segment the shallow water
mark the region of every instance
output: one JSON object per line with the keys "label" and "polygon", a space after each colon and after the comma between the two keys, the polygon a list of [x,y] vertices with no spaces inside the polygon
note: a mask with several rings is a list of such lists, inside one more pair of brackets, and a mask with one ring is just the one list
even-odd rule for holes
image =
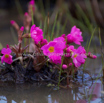
{"label": "shallow water", "polygon": [[[97,81],[95,80],[92,81],[90,75],[89,77],[89,73],[85,73],[83,81],[82,80],[82,72],[79,72],[78,77],[78,79],[76,79],[76,82],[72,82],[70,85],[70,89],[65,89],[61,88],[58,90],[57,91],[57,87],[48,87],[46,84],[42,85],[42,83],[34,84],[27,83],[23,84],[16,84],[9,82],[5,82],[7,83],[0,82],[0,103],[88,103],[88,101],[91,93],[92,95],[92,97],[90,103],[104,103],[103,92],[101,95],[101,91],[104,91],[103,88],[104,88],[102,82],[101,84],[101,79],[100,77],[103,75],[98,73],[101,69],[102,65],[101,60],[101,56],[97,56],[99,57],[95,60],[88,59],[86,63],[86,70],[88,70],[93,79],[94,79],[99,76],[99,78]],[[92,91],[93,89],[93,93]]]}

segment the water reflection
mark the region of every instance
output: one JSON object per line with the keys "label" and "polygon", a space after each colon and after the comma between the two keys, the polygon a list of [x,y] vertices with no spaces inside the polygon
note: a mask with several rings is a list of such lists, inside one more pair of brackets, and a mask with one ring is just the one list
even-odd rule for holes
{"label": "water reflection", "polygon": [[[91,95],[92,89],[93,89],[92,98],[90,103],[98,103],[102,100],[100,99],[101,95],[101,83],[96,83],[96,85],[93,84],[90,88],[82,87],[75,88],[71,89],[61,89],[56,91],[52,89],[54,88],[52,87],[47,87],[46,85],[38,86],[36,85],[38,84],[33,84],[29,85],[31,84],[20,85],[16,85],[12,83],[0,83],[0,103],[87,103],[86,101],[88,100],[90,93]],[[94,89],[92,88],[94,87]]]}
{"label": "water reflection", "polygon": [[78,91],[78,89],[76,88],[72,90],[73,89],[62,89],[55,91],[54,92],[53,87],[46,87],[46,85],[42,86],[38,87],[40,86],[36,86],[36,84],[31,84],[33,85],[28,84],[22,85],[16,85],[12,83],[0,83],[0,103],[75,103],[76,100],[78,100],[77,94],[76,94]]}

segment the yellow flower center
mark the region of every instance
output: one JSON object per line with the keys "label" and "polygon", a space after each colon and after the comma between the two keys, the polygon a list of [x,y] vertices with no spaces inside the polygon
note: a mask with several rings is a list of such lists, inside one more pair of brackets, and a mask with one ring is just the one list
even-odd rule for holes
{"label": "yellow flower center", "polygon": [[54,47],[50,46],[48,49],[51,53],[54,52]]}
{"label": "yellow flower center", "polygon": [[7,54],[5,54],[5,58],[8,58],[10,56]]}
{"label": "yellow flower center", "polygon": [[74,57],[75,59],[77,56],[77,54],[75,54]]}

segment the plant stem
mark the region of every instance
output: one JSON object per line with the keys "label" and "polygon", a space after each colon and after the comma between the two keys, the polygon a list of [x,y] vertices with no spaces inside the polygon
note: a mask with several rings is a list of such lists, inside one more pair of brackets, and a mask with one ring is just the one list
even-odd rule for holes
{"label": "plant stem", "polygon": [[60,79],[62,71],[62,66],[64,58],[62,55],[62,62],[60,66],[60,70],[59,75],[58,87],[59,87],[61,80]]}

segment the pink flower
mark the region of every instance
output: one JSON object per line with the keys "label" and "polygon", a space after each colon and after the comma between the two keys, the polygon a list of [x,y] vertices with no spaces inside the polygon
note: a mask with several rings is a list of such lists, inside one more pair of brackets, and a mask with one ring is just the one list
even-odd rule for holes
{"label": "pink flower", "polygon": [[33,39],[35,43],[35,44],[39,44],[37,43],[40,42],[43,38],[43,33],[42,29],[39,29],[41,28],[34,26],[36,25],[33,25],[30,30],[32,40]]}
{"label": "pink flower", "polygon": [[30,33],[34,32],[32,31],[35,30],[36,26],[35,24],[31,26]]}
{"label": "pink flower", "polygon": [[2,63],[5,62],[9,64],[10,64],[14,61],[12,61],[12,56],[9,54],[12,52],[10,48],[5,49],[7,48],[3,48],[1,51],[2,54],[5,54],[1,57],[1,61]]}
{"label": "pink flower", "polygon": [[61,55],[63,55],[63,51],[65,47],[65,43],[62,43],[62,41],[50,41],[49,43],[41,47],[41,50],[43,50],[44,55],[48,56],[52,62],[53,61],[56,65],[57,63],[61,64]]}
{"label": "pink flower", "polygon": [[44,55],[48,56],[53,55],[63,55],[63,50],[65,47],[65,45],[63,45],[59,42],[55,41],[50,41],[49,43],[41,47],[41,50],[43,50]]}
{"label": "pink flower", "polygon": [[73,62],[76,67],[80,67],[80,65],[85,63],[85,58],[87,58],[87,56],[85,54],[85,50],[81,45],[78,49],[73,52],[72,56]]}
{"label": "pink flower", "polygon": [[63,69],[67,69],[67,65],[65,64],[63,64],[62,67]]}
{"label": "pink flower", "polygon": [[41,45],[49,44],[48,43],[48,41],[46,39],[42,39],[41,41]]}
{"label": "pink flower", "polygon": [[81,42],[83,42],[83,38],[81,34],[83,33],[79,30],[81,29],[76,28],[76,26],[73,26],[71,30],[71,33],[67,35],[67,42],[69,43],[73,43],[74,42],[76,44],[81,45],[80,41]]}
{"label": "pink flower", "polygon": [[86,49],[85,51],[84,47],[80,46],[79,47],[77,50],[77,52],[79,52],[81,54],[85,54],[86,53]]}
{"label": "pink flower", "polygon": [[50,56],[52,55],[49,56],[50,60],[51,61],[56,64],[61,64],[61,56],[55,55]]}
{"label": "pink flower", "polygon": [[66,46],[66,43],[65,38],[61,37],[57,37],[59,38],[56,38],[52,41],[56,41],[60,43],[59,44],[63,50]]}
{"label": "pink flower", "polygon": [[56,38],[52,41],[59,41],[66,42],[65,39],[66,38],[60,37]]}
{"label": "pink flower", "polygon": [[66,55],[64,56],[69,57],[70,57],[76,49],[75,50],[73,45],[71,45],[67,48],[66,49]]}

